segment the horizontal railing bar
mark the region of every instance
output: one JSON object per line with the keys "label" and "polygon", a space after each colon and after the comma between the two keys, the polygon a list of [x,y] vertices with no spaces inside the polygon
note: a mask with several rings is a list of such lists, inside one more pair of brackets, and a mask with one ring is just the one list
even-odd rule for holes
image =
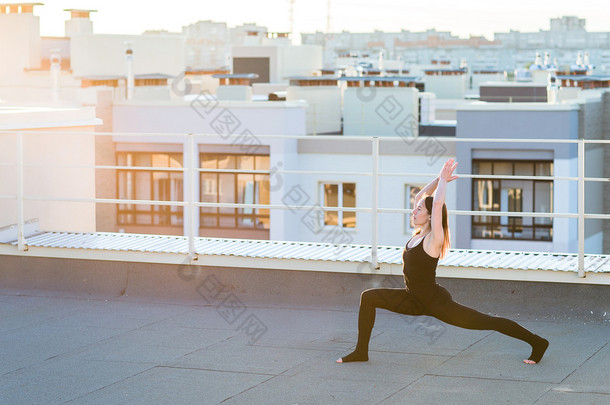
{"label": "horizontal railing bar", "polygon": [[610,214],[586,214],[585,212],[584,217],[586,219],[610,219]]}
{"label": "horizontal railing bar", "polygon": [[583,179],[586,183],[586,181],[595,182],[609,182],[610,180],[610,178],[598,178],[586,177]]}
{"label": "horizontal railing bar", "polygon": [[18,197],[15,195],[0,195],[0,199],[15,199]]}
{"label": "horizontal railing bar", "polygon": [[[233,208],[274,209],[301,210],[333,211],[350,212],[371,212],[371,208],[365,207],[327,207],[316,205],[305,205],[297,206],[262,204],[198,202],[193,204],[200,207]],[[122,204],[147,205],[186,206],[187,202],[175,201],[141,200],[119,199],[105,199],[97,198],[93,199],[79,198],[43,197],[23,196],[27,200],[57,201],[72,202],[107,203]],[[562,213],[515,212],[497,211],[449,210],[448,213],[458,215],[526,217],[557,218],[577,218],[578,214]],[[383,213],[399,213],[410,214],[413,209],[382,208],[378,208],[378,212]],[[610,215],[604,214],[585,214],[586,218],[593,219],[609,219]]]}
{"label": "horizontal railing bar", "polygon": [[[143,137],[147,136],[162,137],[176,137],[185,138],[192,135],[196,138],[201,137],[201,138],[212,137],[219,138],[221,134],[201,133],[186,134],[180,133],[141,133],[107,132],[71,132],[61,133],[49,131],[24,131],[24,135],[40,134],[67,135],[117,136],[124,137]],[[437,136],[431,137],[423,136],[412,138],[433,139],[448,142],[483,142],[494,143],[512,141],[512,142],[533,143],[556,143],[577,144],[579,140],[563,139],[496,138],[464,138]],[[290,135],[268,134],[251,135],[258,138],[300,139],[323,139],[334,140],[341,139],[359,141],[366,141],[370,142],[374,136],[334,135]],[[607,140],[585,140],[585,142],[590,144],[599,143],[601,144],[610,142]],[[380,137],[380,141],[389,140],[401,140],[399,136],[385,137]],[[14,134],[19,131],[0,131],[0,134],[5,133]],[[234,135],[228,135],[239,137],[239,133]],[[223,133],[223,139],[227,137]]]}
{"label": "horizontal railing bar", "polygon": [[99,165],[74,165],[52,164],[47,165],[45,164],[24,164],[25,167],[34,167],[57,168],[68,168],[91,169],[101,169],[122,170],[145,171],[154,171],[183,172],[187,169],[183,168],[159,167],[135,166],[121,166]]}
{"label": "horizontal railing bar", "polygon": [[[39,164],[23,164],[27,167],[35,167],[54,168],[105,169],[127,171],[147,171],[184,172],[188,169],[182,168],[152,167],[132,166],[68,165],[61,165],[55,164],[51,165]],[[461,174],[456,174],[461,178],[484,179],[502,179],[525,180],[556,180],[577,181],[578,177],[548,176],[530,176],[496,175],[481,175]],[[350,175],[371,176],[371,172],[316,171],[298,170],[274,170],[273,173],[286,174],[327,175]],[[197,168],[196,171],[203,173],[226,173],[249,174],[257,174],[270,175],[271,171],[265,170],[225,169],[213,169]],[[381,176],[420,177],[433,177],[437,175],[433,173],[377,173]],[[610,178],[603,178],[587,177],[583,180],[591,182],[609,182]]]}
{"label": "horizontal railing bar", "polygon": [[610,143],[610,140],[604,139],[606,140],[592,139],[585,139],[582,141],[586,144],[606,144]]}
{"label": "horizontal railing bar", "polygon": [[[448,210],[448,214],[479,216],[498,216],[521,217],[532,217],[551,218],[555,217],[562,218],[577,218],[578,214],[562,213],[549,213],[527,212],[517,212],[495,211],[481,211],[459,210]],[[378,208],[379,213],[399,213],[408,214],[412,213],[413,209]]]}
{"label": "horizontal railing bar", "polygon": [[186,206],[186,202],[176,201],[141,200],[117,199],[88,198],[73,198],[49,197],[27,196],[23,196],[24,200],[43,201],[55,201],[70,202],[93,203],[126,204],[149,205],[156,205],[179,206]]}
{"label": "horizontal railing bar", "polygon": [[199,202],[194,204],[195,206],[204,207],[234,208],[244,208],[267,209],[277,209],[300,210],[332,211],[351,212],[371,212],[371,208],[343,207],[335,207],[311,206],[302,205],[302,206],[274,205],[232,203],[205,203]]}
{"label": "horizontal railing bar", "polygon": [[[273,170],[273,175],[274,174],[308,174],[323,175],[328,174],[335,175],[339,174],[350,175],[358,175],[369,176],[373,175],[369,172],[357,172],[319,171],[297,170]],[[207,169],[199,168],[195,171],[206,173],[227,173],[250,174],[271,174],[272,172],[269,170],[252,170],[230,169]]]}
{"label": "horizontal railing bar", "polygon": [[[24,164],[25,167],[33,167],[56,168],[103,169],[129,171],[156,171],[179,172],[186,172],[186,168],[149,167],[139,166],[121,166],[99,165],[74,165],[52,164]],[[577,181],[579,177],[549,176],[535,176],[501,175],[469,174],[456,173],[461,178],[486,179],[506,179],[529,180],[556,180]],[[326,174],[335,175],[351,175],[372,176],[370,172],[317,171],[299,170],[274,170],[273,173],[286,174],[301,174],[322,175]],[[195,168],[196,171],[204,173],[227,173],[250,174],[271,174],[271,170],[230,169],[219,169]],[[422,177],[434,177],[439,174],[434,173],[377,173],[381,176]],[[587,177],[583,180],[593,182],[609,182],[610,178]],[[9,166],[13,164],[8,164],[4,166]]]}
{"label": "horizontal railing bar", "polygon": [[[562,180],[577,181],[578,177],[547,176],[541,176],[497,175],[473,174],[469,174],[455,173],[460,178],[487,179],[509,179],[532,180]],[[379,175],[388,176],[417,177],[426,177],[433,178],[439,175],[436,173],[379,173]],[[604,181],[608,181],[608,179],[603,179]]]}

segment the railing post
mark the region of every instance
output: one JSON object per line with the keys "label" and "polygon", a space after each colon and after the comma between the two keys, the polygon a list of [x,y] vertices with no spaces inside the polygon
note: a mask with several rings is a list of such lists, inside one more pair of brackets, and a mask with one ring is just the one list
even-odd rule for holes
{"label": "railing post", "polygon": [[373,137],[372,142],[372,167],[371,196],[371,229],[372,234],[371,237],[371,269],[379,269],[378,258],[378,191],[379,187],[378,183],[379,179],[378,173],[379,167],[379,137]]}
{"label": "railing post", "polygon": [[187,166],[185,183],[187,186],[187,204],[184,217],[187,222],[187,232],[189,257],[190,261],[197,259],[195,245],[195,214],[196,216],[194,201],[195,203],[195,138],[193,134],[188,134],[185,144],[187,157],[186,160]]}
{"label": "railing post", "polygon": [[585,277],[585,262],[584,258],[585,240],[585,219],[584,217],[585,211],[585,146],[584,139],[578,139],[578,157],[577,155],[578,162],[578,277],[583,278]]}
{"label": "railing post", "polygon": [[26,251],[27,247],[24,235],[25,218],[24,211],[24,162],[23,139],[23,133],[18,131],[16,135],[17,147],[17,229],[18,237],[17,235],[18,249],[20,251]]}
{"label": "railing post", "polygon": [[361,135],[363,135],[365,134],[364,127],[365,124],[364,119],[364,103],[362,103],[361,106]]}
{"label": "railing post", "polygon": [[313,135],[316,136],[317,134],[317,115],[316,104],[314,104],[312,105],[313,113]]}

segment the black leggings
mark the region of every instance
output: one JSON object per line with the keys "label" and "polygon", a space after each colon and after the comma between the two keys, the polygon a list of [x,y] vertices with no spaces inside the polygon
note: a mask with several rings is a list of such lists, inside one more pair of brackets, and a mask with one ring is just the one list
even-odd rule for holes
{"label": "black leggings", "polygon": [[453,301],[449,293],[441,287],[440,293],[438,300],[425,306],[404,288],[377,288],[364,291],[361,296],[358,323],[358,341],[355,352],[367,353],[369,341],[375,320],[376,308],[380,308],[406,315],[427,315],[432,316],[448,324],[467,329],[482,330],[493,330],[531,344],[535,341],[535,335],[515,322],[505,318],[487,315],[457,303]]}

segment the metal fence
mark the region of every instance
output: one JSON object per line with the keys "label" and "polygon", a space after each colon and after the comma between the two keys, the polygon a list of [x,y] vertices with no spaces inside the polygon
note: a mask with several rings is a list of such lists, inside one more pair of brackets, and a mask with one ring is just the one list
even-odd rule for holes
{"label": "metal fence", "polygon": [[[198,201],[193,185],[198,173],[213,172],[218,170],[201,168],[194,158],[199,140],[212,137],[218,139],[220,135],[192,134],[152,134],[83,132],[82,136],[110,136],[131,137],[138,136],[171,138],[173,142],[183,144],[183,154],[188,157],[181,168],[104,165],[76,165],[72,164],[48,165],[25,163],[23,138],[31,134],[45,134],[49,136],[57,135],[57,132],[21,131],[0,131],[0,137],[16,136],[15,162],[0,162],[0,167],[12,166],[17,168],[17,190],[15,195],[0,195],[0,199],[17,200],[17,248],[22,251],[27,249],[27,243],[24,233],[25,220],[24,215],[24,202],[30,200],[77,202],[107,204],[140,204],[184,207],[185,232],[189,242],[189,254],[192,259],[197,253],[195,247],[196,228],[194,219],[198,214],[199,207],[277,209],[281,210],[290,209],[329,211],[371,212],[371,233],[370,237],[371,253],[370,263],[373,268],[377,268],[378,226],[378,215],[382,213],[393,213],[410,214],[412,209],[384,208],[379,206],[379,179],[383,176],[416,176],[424,178],[434,178],[438,173],[383,173],[379,171],[380,150],[380,137],[346,136],[314,136],[255,135],[257,141],[274,138],[289,139],[328,139],[370,143],[372,150],[372,164],[370,170],[354,172],[321,172],[302,170],[276,170],[282,174],[335,174],[359,176],[370,176],[372,180],[370,207],[326,207],[319,205],[305,205],[297,207],[275,204],[216,203]],[[184,177],[184,201],[171,201],[107,198],[77,198],[28,195],[24,194],[24,171],[25,167],[72,168],[111,170],[146,170],[182,172]],[[585,146],[589,144],[610,144],[609,140],[523,139],[513,139],[434,137],[439,142],[459,142],[494,143],[511,141],[526,144],[558,144],[577,145],[578,176],[518,176],[457,173],[460,178],[480,179],[551,180],[573,181],[578,183],[578,195],[577,212],[566,213],[542,212],[449,210],[449,214],[473,216],[501,216],[520,217],[571,218],[578,219],[578,276],[584,278],[585,224],[585,219],[610,219],[610,214],[585,213],[585,182],[609,182],[609,178],[585,177]],[[247,170],[246,173],[269,174],[269,170]],[[222,169],[227,172],[245,172],[238,169]],[[70,136],[78,133],[70,131]]]}

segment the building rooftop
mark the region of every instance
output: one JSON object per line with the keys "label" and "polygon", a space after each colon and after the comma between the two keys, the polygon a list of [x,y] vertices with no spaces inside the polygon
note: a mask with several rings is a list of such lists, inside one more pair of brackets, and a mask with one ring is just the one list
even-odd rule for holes
{"label": "building rooftop", "polygon": [[259,75],[255,73],[234,74],[227,74],[221,73],[223,74],[213,74],[212,76],[213,78],[226,79],[255,79],[259,77]]}
{"label": "building rooftop", "polygon": [[98,125],[102,123],[101,119],[95,117],[95,108],[78,106],[54,107],[7,105],[0,106],[0,130],[6,130],[29,129],[67,127],[90,126]]}
{"label": "building rooftop", "polygon": [[405,82],[414,82],[421,81],[421,77],[415,76],[382,76],[384,77],[376,76],[341,76],[338,80],[351,82],[364,81],[371,81],[388,82],[392,81]]}
{"label": "building rooftop", "polygon": [[[215,238],[197,237],[193,245],[199,262],[224,266],[264,268],[278,268],[293,267],[300,270],[317,270],[324,268],[330,272],[360,272],[376,274],[402,274],[402,246],[378,246],[379,270],[369,270],[368,265],[371,249],[370,245],[336,245],[324,243]],[[439,264],[439,276],[446,275],[469,278],[480,278],[551,281],[569,280],[578,271],[578,254],[453,249]],[[100,232],[93,233],[44,232],[27,238],[28,248],[51,248],[63,251],[63,257],[86,257],[113,260],[118,259],[130,261],[134,253],[145,253],[150,255],[150,261],[161,261],[176,262],[168,254],[183,258],[189,254],[188,238],[182,236],[152,235]],[[573,280],[573,282],[590,282],[610,284],[610,255],[585,255],[585,268],[589,276],[588,280]],[[17,241],[3,241],[16,247]]]}
{"label": "building rooftop", "polygon": [[609,298],[608,286],[584,286],[475,280],[440,280],[457,301],[484,312],[507,317],[551,341],[542,362],[534,366],[521,363],[531,349],[525,344],[495,332],[459,329],[429,317],[412,317],[378,310],[367,363],[336,364],[334,360],[354,350],[357,333],[358,302],[361,290],[377,286],[399,286],[400,278],[325,273],[207,267],[195,272],[190,267],[112,262],[3,256],[0,265],[2,275],[0,325],[2,360],[0,364],[0,404],[63,403],[112,404],[116,403],[295,404],[384,404],[423,403],[484,404],[500,402],[548,404],[606,404],[610,391],[607,368],[610,358],[610,321],[604,308]]}

